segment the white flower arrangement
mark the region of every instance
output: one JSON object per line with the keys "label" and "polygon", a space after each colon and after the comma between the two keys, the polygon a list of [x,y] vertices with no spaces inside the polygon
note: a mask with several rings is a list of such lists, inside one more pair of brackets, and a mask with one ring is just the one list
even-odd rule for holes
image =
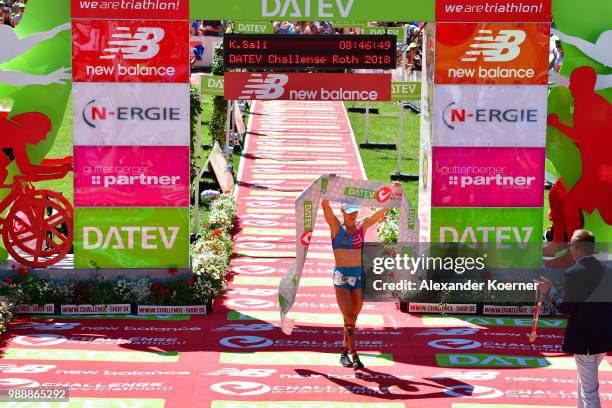
{"label": "white flower arrangement", "polygon": [[114,289],[114,293],[118,300],[123,302],[130,303],[133,296],[132,293],[132,288],[129,282],[123,279],[116,282]]}
{"label": "white flower arrangement", "polygon": [[397,208],[393,208],[386,212],[386,220],[378,224],[378,228],[377,233],[379,242],[385,244],[392,244],[397,243],[399,227],[399,212]]}
{"label": "white flower arrangement", "polygon": [[53,282],[54,288],[54,292],[56,293],[56,297],[63,300],[64,302],[69,303],[74,302],[75,290],[74,292],[75,285],[75,281],[64,281],[60,282]]}
{"label": "white flower arrangement", "polygon": [[214,253],[205,247],[202,252],[195,254],[193,261],[193,270],[194,274],[209,277],[222,278],[229,269],[229,257],[223,253]]}
{"label": "white flower arrangement", "polygon": [[140,278],[133,281],[127,281],[132,297],[136,304],[145,304],[150,298],[152,294],[151,291],[152,280],[149,278]]}
{"label": "white flower arrangement", "polygon": [[209,223],[230,232],[233,227],[236,212],[237,204],[235,199],[232,195],[222,194],[211,203],[210,208]]}
{"label": "white flower arrangement", "polygon": [[200,230],[201,237],[192,247],[194,282],[191,288],[194,300],[198,300],[204,304],[225,292],[227,287],[226,276],[229,270],[230,257],[233,244],[231,234],[234,224],[237,205],[235,198],[231,195],[223,194],[216,198],[210,205],[209,223]]}

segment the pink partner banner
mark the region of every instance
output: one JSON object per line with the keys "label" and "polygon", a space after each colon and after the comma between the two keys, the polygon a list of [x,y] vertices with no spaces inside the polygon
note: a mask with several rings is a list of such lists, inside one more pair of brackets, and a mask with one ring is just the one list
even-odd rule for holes
{"label": "pink partner banner", "polygon": [[169,147],[147,146],[74,146],[74,186],[75,206],[80,207],[189,207],[189,147],[175,146]]}
{"label": "pink partner banner", "polygon": [[545,148],[500,148],[478,147],[433,147],[433,159],[432,207],[543,207],[544,182]]}

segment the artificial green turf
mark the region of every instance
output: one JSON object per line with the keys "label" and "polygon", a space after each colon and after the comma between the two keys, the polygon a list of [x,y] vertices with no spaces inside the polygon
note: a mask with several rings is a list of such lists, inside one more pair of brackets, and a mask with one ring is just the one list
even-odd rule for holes
{"label": "artificial green turf", "polygon": [[[400,122],[400,108],[398,104],[389,102],[369,103],[370,108],[379,108],[379,114],[369,114],[369,125],[368,142],[395,143],[399,146]],[[369,180],[390,181],[390,174],[397,172],[398,150],[374,149],[358,148]],[[404,136],[402,150],[401,173],[418,174],[419,162],[419,116],[405,108],[404,115]],[[355,136],[357,144],[365,142],[365,113],[348,112],[349,117]],[[401,182],[413,208],[418,205],[418,181],[412,182]],[[357,107],[364,107],[365,103],[356,104]],[[348,109],[353,103],[344,103]]]}

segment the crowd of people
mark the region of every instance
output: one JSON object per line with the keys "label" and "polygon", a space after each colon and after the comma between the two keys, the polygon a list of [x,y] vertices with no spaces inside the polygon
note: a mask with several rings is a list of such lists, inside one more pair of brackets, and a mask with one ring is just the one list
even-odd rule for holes
{"label": "crowd of people", "polygon": [[[303,34],[308,35],[363,34],[363,30],[358,28],[334,28],[332,22],[326,21],[275,21],[270,23],[273,25],[273,34],[289,34],[296,35]],[[222,36],[226,33],[232,32],[233,26],[232,22],[219,20],[193,20],[191,27],[191,36]]]}
{"label": "crowd of people", "polygon": [[2,11],[2,18],[0,22],[0,25],[8,25],[13,28],[17,26],[20,22],[23,16],[27,4],[27,0],[0,0],[0,8]]}
{"label": "crowd of people", "polygon": [[359,29],[349,28],[334,28],[332,22],[326,21],[310,21],[306,22],[294,21],[275,21],[273,24],[275,34],[306,35],[324,35],[347,34],[358,34]]}
{"label": "crowd of people", "polygon": [[228,22],[219,20],[193,20],[191,25],[190,32],[190,36],[222,36],[226,31],[227,25],[228,27]]}
{"label": "crowd of people", "polygon": [[558,36],[553,34],[550,38],[549,66],[549,70],[552,72],[559,73],[560,68],[563,61],[563,51],[561,46],[561,42]]}

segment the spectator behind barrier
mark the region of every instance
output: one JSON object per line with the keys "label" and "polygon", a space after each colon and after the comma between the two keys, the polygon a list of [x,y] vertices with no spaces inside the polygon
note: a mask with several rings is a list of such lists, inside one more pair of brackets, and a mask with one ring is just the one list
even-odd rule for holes
{"label": "spectator behind barrier", "polygon": [[199,29],[200,35],[205,36],[220,36],[222,31],[222,22],[219,20],[202,20]]}
{"label": "spectator behind barrier", "polygon": [[2,9],[2,17],[1,24],[5,25],[9,25],[9,26],[14,28],[15,24],[12,18],[11,13],[11,8],[6,6],[5,5]]}

